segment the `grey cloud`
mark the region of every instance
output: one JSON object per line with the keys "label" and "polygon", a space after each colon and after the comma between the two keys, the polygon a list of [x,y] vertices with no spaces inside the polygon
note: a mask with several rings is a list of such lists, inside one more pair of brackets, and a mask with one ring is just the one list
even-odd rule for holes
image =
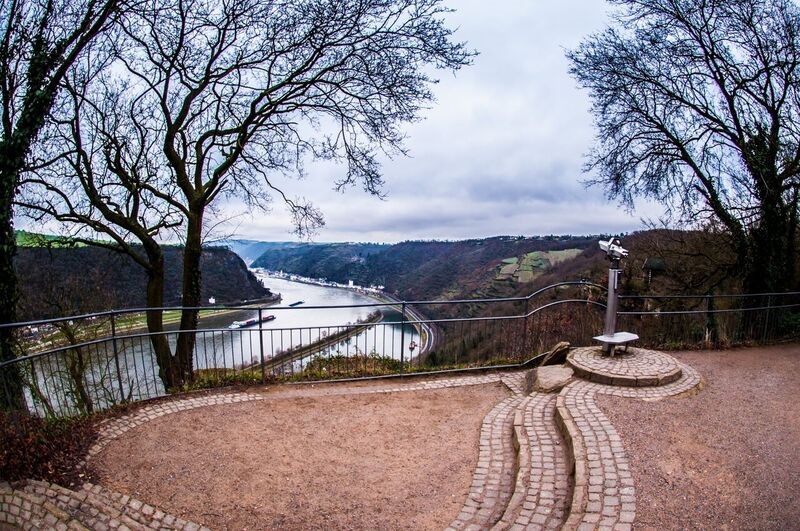
{"label": "grey cloud", "polygon": [[[567,0],[560,2],[509,0],[499,3],[476,0],[450,1],[457,12],[450,15],[451,24],[459,28],[455,36],[481,52],[473,65],[453,74],[437,72],[442,82],[433,88],[439,102],[422,114],[424,119],[407,127],[409,158],[384,159],[383,166],[388,191],[387,201],[378,201],[353,189],[342,195],[331,191],[333,181],[343,169],[324,164],[308,164],[308,180],[287,183],[288,196],[304,195],[325,212],[328,226],[317,236],[318,241],[363,240],[393,241],[423,238],[464,238],[508,234],[564,233],[578,234],[632,230],[640,227],[639,216],[658,216],[658,205],[643,205],[639,215],[630,215],[604,200],[602,190],[583,188],[582,155],[590,148],[593,132],[587,95],[579,90],[567,72],[564,48],[574,47],[584,37],[606,25],[607,3],[601,0]],[[264,239],[285,239],[289,221],[277,204],[271,216],[241,223],[239,233]]]}

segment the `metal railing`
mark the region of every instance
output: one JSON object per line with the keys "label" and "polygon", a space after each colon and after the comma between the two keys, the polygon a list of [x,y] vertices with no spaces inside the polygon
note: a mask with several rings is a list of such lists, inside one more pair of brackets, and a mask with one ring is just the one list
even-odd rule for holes
{"label": "metal railing", "polygon": [[725,348],[738,345],[800,340],[800,292],[744,294],[662,295],[630,295],[620,296],[621,307],[617,314],[621,328],[633,330],[640,336],[639,345],[668,350],[692,348]]}
{"label": "metal railing", "polygon": [[[39,415],[62,416],[100,411],[116,404],[155,398],[176,391],[238,383],[253,383],[357,378],[522,364],[561,340],[585,346],[603,329],[604,287],[581,281],[555,284],[526,297],[438,301],[402,301],[389,298],[369,304],[326,306],[220,306],[200,308],[200,329],[193,331],[180,330],[177,324],[181,308],[137,309],[105,312],[0,326],[13,331],[19,351],[16,359],[0,363],[0,384],[4,397],[12,396],[14,384],[22,381],[25,407]],[[797,337],[800,319],[800,293],[747,296],[621,297],[620,326],[639,333],[642,346],[669,347],[703,346],[715,337],[717,345]],[[191,381],[167,388],[179,335],[190,334],[195,338],[190,367]],[[162,311],[165,331],[156,333],[147,331],[144,312]],[[158,357],[155,346],[159,342],[169,355]],[[229,327],[234,320],[244,323],[238,328]]]}

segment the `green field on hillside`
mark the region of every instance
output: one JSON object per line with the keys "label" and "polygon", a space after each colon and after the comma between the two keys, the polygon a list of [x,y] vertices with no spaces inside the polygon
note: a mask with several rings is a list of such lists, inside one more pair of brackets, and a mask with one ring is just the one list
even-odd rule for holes
{"label": "green field on hillside", "polygon": [[76,242],[60,236],[36,233],[23,230],[15,230],[16,243],[18,247],[69,247],[84,246],[84,244]]}

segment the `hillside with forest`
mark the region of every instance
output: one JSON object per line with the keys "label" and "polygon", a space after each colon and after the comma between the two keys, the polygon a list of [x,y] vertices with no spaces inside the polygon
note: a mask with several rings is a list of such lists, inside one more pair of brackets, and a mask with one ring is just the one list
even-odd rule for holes
{"label": "hillside with forest", "polygon": [[[102,248],[90,246],[66,246],[60,243],[56,245],[19,247],[14,265],[20,280],[19,318],[23,320],[45,318],[106,310],[145,306],[146,273],[130,257]],[[203,301],[214,297],[217,303],[235,303],[245,300],[265,297],[270,293],[247,268],[241,258],[226,248],[212,247],[204,249],[201,263]],[[182,268],[182,249],[177,246],[165,246],[165,306],[177,306],[181,304]]]}
{"label": "hillside with forest", "polygon": [[544,272],[593,248],[599,236],[578,236],[510,237],[509,236],[458,241],[410,241],[389,245],[346,243],[342,244],[306,244],[267,251],[251,265],[256,267],[345,283],[351,280],[358,285],[381,285],[388,292],[409,300],[469,298],[505,296],[516,291],[518,287],[526,288]]}
{"label": "hillside with forest", "polygon": [[[391,245],[349,243],[333,244],[295,244],[276,245],[265,251],[252,265],[271,270],[345,283],[351,280],[358,285],[381,285],[388,292],[406,300],[468,299],[527,295],[541,287],[560,281],[586,279],[602,285],[607,282],[608,262],[596,242],[609,237],[605,235],[588,236],[498,237],[457,241],[409,241]],[[622,263],[622,291],[631,294],[664,294],[722,292],[738,292],[742,287],[735,270],[736,260],[728,240],[721,234],[709,231],[645,230],[622,236],[622,242],[630,254]]]}

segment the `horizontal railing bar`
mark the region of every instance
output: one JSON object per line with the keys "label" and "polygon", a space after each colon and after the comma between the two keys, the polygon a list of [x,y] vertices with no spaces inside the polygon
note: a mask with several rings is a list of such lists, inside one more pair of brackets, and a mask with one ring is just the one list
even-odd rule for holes
{"label": "horizontal railing bar", "polygon": [[176,306],[126,308],[77,315],[13,323],[0,323],[0,328],[12,327],[17,328],[49,324],[73,320],[83,320],[95,317],[118,316],[135,313],[145,313],[155,311],[175,311],[190,310],[205,311],[228,310],[265,310],[274,311],[325,309],[361,308],[393,306],[397,304],[416,305],[446,305],[472,303],[489,303],[520,302],[528,300],[548,290],[570,285],[594,287],[605,290],[603,286],[584,281],[568,281],[549,285],[525,297],[495,298],[446,300],[421,301],[417,300],[407,301],[397,299],[387,294],[379,294],[378,297],[386,298],[387,302],[364,303],[341,305],[307,305],[297,306],[265,305],[221,305],[188,307]]}
{"label": "horizontal railing bar", "polygon": [[[243,329],[218,328],[198,329],[186,329],[166,330],[159,332],[145,332],[122,335],[108,336],[75,344],[64,345],[44,351],[0,362],[0,368],[14,363],[26,361],[49,355],[117,340],[118,341],[143,338],[148,338],[153,336],[172,335],[191,333],[201,334],[218,332],[236,334],[246,332],[250,334],[261,332],[289,332],[299,330],[309,330],[366,328],[379,325],[401,324],[398,322],[379,321],[372,323],[344,324],[336,325],[305,327],[277,328],[261,328],[255,327]],[[413,324],[410,320],[405,324]]]}
{"label": "horizontal railing bar", "polygon": [[[65,345],[5,361],[0,362],[0,368],[10,365],[72,350],[109,342],[115,340],[128,340],[165,335],[191,333],[208,333],[251,334],[260,332],[281,333],[299,330],[318,330],[371,328],[377,326],[400,326],[402,321],[379,321],[370,323],[333,324],[301,327],[261,328],[255,326],[237,329],[221,328],[164,330],[160,332],[144,332],[105,337],[74,344]],[[432,319],[407,319],[404,323],[411,326],[449,323],[514,320],[527,318],[550,307],[570,303],[588,304],[602,308],[606,308],[605,304],[585,299],[563,299],[538,307],[526,314],[503,316],[491,316],[460,318]],[[777,305],[748,308],[700,310],[648,311],[619,311],[618,315],[644,316],[705,314],[714,313],[729,313],[800,307],[799,304]]]}
{"label": "horizontal railing bar", "polygon": [[732,298],[744,298],[753,297],[776,296],[789,296],[800,295],[800,292],[776,292],[772,293],[740,294],[713,294],[691,295],[637,295],[633,294],[623,295],[619,295],[618,298],[623,299],[691,299]]}
{"label": "horizontal railing bar", "polygon": [[[392,306],[397,304],[416,305],[442,305],[517,302],[523,302],[549,290],[564,286],[584,286],[607,290],[602,286],[588,281],[566,281],[544,287],[529,295],[522,297],[467,299],[422,301],[418,300],[404,301],[387,294],[382,294],[378,296],[386,298],[386,302],[365,303],[342,305],[314,305],[292,306],[270,305],[222,305],[187,307],[175,306],[126,308],[62,317],[12,323],[0,323],[0,328],[18,328],[50,324],[73,320],[83,320],[92,318],[118,316],[136,313],[145,313],[155,311],[172,311],[195,310],[199,311],[236,310],[244,311],[249,310],[255,311],[268,309],[272,311],[361,308]],[[741,294],[665,295],[618,295],[622,299],[692,299],[737,298],[771,296],[787,296],[800,295],[800,292],[773,292],[771,293]]]}
{"label": "horizontal railing bar", "polygon": [[540,289],[529,295],[521,297],[496,298],[474,299],[437,300],[431,301],[402,301],[398,300],[398,303],[404,302],[408,305],[444,305],[474,303],[499,302],[523,302],[549,290],[568,285],[595,287],[607,292],[607,288],[591,282],[581,281],[567,281],[550,285]]}
{"label": "horizontal railing bar", "polygon": [[403,322],[399,321],[381,321],[370,323],[361,323],[321,325],[309,327],[264,328],[256,326],[236,329],[224,328],[191,329],[187,330],[180,329],[155,332],[142,332],[105,337],[74,344],[65,345],[13,359],[0,362],[0,369],[6,366],[72,350],[100,344],[115,340],[120,341],[167,335],[175,335],[187,333],[218,333],[240,334],[292,332],[298,330],[316,330],[320,331],[334,329],[365,329],[377,326],[425,325],[447,323],[512,320],[524,319],[550,307],[568,303],[586,303],[605,308],[604,304],[584,299],[567,299],[559,301],[555,301],[539,307],[525,314],[506,316],[488,316],[480,317],[416,320],[408,319]]}
{"label": "horizontal railing bar", "polygon": [[791,308],[800,307],[800,303],[794,303],[796,304],[778,305],[758,307],[753,307],[726,309],[702,310],[686,310],[664,311],[650,311],[646,312],[636,311],[631,311],[617,312],[618,315],[651,315],[656,316],[660,315],[701,314],[724,313],[731,313],[751,311],[759,311],[775,309]]}

